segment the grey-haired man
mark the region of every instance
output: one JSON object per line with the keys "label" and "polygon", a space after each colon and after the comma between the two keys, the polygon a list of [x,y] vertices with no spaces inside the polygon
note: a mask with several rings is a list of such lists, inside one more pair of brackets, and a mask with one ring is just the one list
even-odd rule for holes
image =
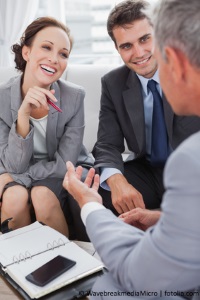
{"label": "grey-haired man", "polygon": [[[170,156],[165,167],[164,178],[165,192],[162,202],[162,213],[157,223],[145,231],[139,229],[124,222],[115,216],[101,204],[101,196],[97,193],[99,182],[98,174],[94,178],[94,168],[89,171],[85,184],[79,181],[81,171],[79,167],[75,173],[73,165],[68,162],[68,172],[64,180],[64,186],[74,197],[80,205],[82,218],[86,225],[87,233],[109,271],[96,282],[91,293],[91,299],[113,299],[114,295],[118,299],[128,299],[135,296],[157,298],[177,299],[190,298],[194,295],[195,299],[200,299],[200,257],[199,253],[200,245],[200,223],[199,219],[200,203],[200,131],[187,139]],[[200,0],[185,1],[181,0],[160,0],[152,16],[152,21],[154,25],[155,39],[155,55],[159,64],[160,82],[169,102],[176,113],[200,116],[200,44],[199,40],[200,24]],[[91,187],[93,176],[94,181]]]}

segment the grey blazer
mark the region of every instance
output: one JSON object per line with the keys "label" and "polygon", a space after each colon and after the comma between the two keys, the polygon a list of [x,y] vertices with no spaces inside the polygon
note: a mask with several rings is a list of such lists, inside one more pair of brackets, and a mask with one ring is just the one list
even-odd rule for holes
{"label": "grey blazer", "polygon": [[[164,174],[164,182],[166,191],[163,198],[162,205],[162,214],[159,220],[155,226],[151,227],[145,232],[125,223],[120,219],[115,217],[109,209],[102,209],[91,212],[86,219],[86,226],[87,232],[95,248],[109,271],[109,275],[91,290],[95,291],[115,291],[119,290],[127,292],[140,291],[158,292],[158,297],[167,296],[164,291],[173,292],[180,292],[192,290],[200,286],[200,220],[199,216],[200,206],[200,186],[199,182],[200,174],[200,131],[190,137],[179,146],[170,156],[166,164]],[[105,296],[100,299],[112,299],[113,297]],[[200,300],[200,289],[198,295]]]}
{"label": "grey blazer", "polygon": [[62,113],[57,112],[53,107],[50,107],[47,124],[46,139],[47,148],[49,159],[36,162],[33,156],[33,141],[34,127],[31,123],[31,129],[26,138],[23,138],[16,133],[16,123],[18,110],[22,102],[20,82],[21,84],[21,76],[17,76],[10,79],[7,83],[0,86],[0,170],[0,174],[7,172],[10,173],[13,179],[28,186],[30,186],[32,180],[40,180],[48,177],[63,178],[66,172],[66,161],[69,160],[76,164],[88,163],[92,165],[92,161],[82,143],[84,131],[84,99],[85,93],[83,88],[74,84],[60,80],[52,84],[52,88],[55,89],[55,96],[58,100],[57,105],[62,108]]}
{"label": "grey blazer", "polygon": [[[125,150],[124,139],[126,140],[129,150],[133,152],[136,158],[143,157],[146,153],[145,126],[144,113],[144,109],[141,84],[136,74],[124,65],[106,74],[102,79],[102,89],[101,104],[99,120],[98,138],[93,150],[93,154],[95,158],[95,167],[111,167],[119,169],[123,174],[123,162],[121,154]],[[196,131],[200,130],[200,118],[196,117],[181,117],[174,114],[169,104],[164,97],[163,100],[164,114],[169,141],[172,149],[175,149],[183,140]]]}

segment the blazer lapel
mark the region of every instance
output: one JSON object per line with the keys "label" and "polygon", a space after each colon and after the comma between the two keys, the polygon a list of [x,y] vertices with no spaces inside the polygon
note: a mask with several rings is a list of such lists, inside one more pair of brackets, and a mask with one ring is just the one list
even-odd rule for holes
{"label": "blazer lapel", "polygon": [[[50,159],[52,159],[55,152],[56,152],[57,146],[56,129],[57,131],[58,114],[60,113],[51,106],[49,106],[50,110],[49,111],[47,125],[46,137],[47,139],[47,149]],[[51,88],[55,90],[55,96],[58,101],[56,104],[57,105],[60,107],[60,90],[57,83],[54,83]]]}
{"label": "blazer lapel", "polygon": [[141,90],[141,86],[139,80],[134,72],[130,71],[129,76],[127,80],[127,86],[130,88],[123,92],[124,103],[128,113],[138,145],[138,152],[142,154],[145,150],[145,128],[144,123],[145,125],[144,114],[144,107],[142,94]]}
{"label": "blazer lapel", "polygon": [[[128,89],[123,92],[124,103],[128,113],[138,145],[138,149],[141,154],[145,152],[146,147],[145,132],[145,128],[144,107],[140,81],[137,76],[134,72],[130,71],[128,76],[127,83]],[[173,128],[173,124],[174,114],[170,105],[166,99],[165,95],[163,93],[163,102],[164,114],[169,140],[172,140]]]}
{"label": "blazer lapel", "polygon": [[[47,129],[46,133],[47,141],[47,150],[49,154],[49,157],[52,159],[55,152],[57,148],[57,142],[56,133],[58,118],[58,114],[60,113],[51,106],[50,105],[49,115],[48,113]],[[18,112],[19,108],[21,104],[21,76],[17,76],[15,80],[15,84],[12,85],[11,90],[11,108],[12,120],[9,120],[10,126],[12,126],[12,123],[16,121],[17,120]],[[58,84],[59,83],[55,83],[51,86],[55,91],[55,96],[58,101],[56,104],[60,107],[60,90]]]}
{"label": "blazer lapel", "polygon": [[164,94],[163,95],[163,102],[164,114],[167,130],[170,142],[171,140],[172,142],[173,126],[174,113]]}

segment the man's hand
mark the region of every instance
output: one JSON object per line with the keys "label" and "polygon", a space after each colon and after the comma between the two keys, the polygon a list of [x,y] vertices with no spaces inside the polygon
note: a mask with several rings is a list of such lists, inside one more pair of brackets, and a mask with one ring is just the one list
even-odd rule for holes
{"label": "man's hand", "polygon": [[160,211],[154,211],[145,209],[137,208],[122,214],[118,217],[120,218],[126,223],[136,227],[145,231],[148,228],[156,224],[160,217],[161,213]]}
{"label": "man's hand", "polygon": [[102,200],[101,196],[97,193],[99,186],[99,175],[94,173],[95,172],[94,168],[91,168],[88,172],[87,176],[84,182],[84,183],[80,181],[82,173],[82,167],[78,166],[75,171],[74,165],[70,162],[68,161],[66,165],[68,170],[66,174],[63,182],[63,186],[74,198],[78,203],[81,209],[84,204],[85,204],[89,202],[97,202],[102,204]]}
{"label": "man's hand", "polygon": [[136,207],[145,208],[145,205],[141,193],[134,188],[131,184],[129,184],[125,177],[121,174],[115,174],[113,175],[107,179],[107,184],[109,185],[111,192],[112,203],[115,208],[119,214],[130,211],[131,210]]}

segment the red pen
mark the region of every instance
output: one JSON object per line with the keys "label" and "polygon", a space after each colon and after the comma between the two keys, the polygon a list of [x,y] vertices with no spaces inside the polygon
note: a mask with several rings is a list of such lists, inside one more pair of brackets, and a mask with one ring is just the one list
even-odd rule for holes
{"label": "red pen", "polygon": [[62,111],[57,105],[56,106],[54,102],[52,102],[48,96],[46,96],[47,100],[47,103],[51,105],[53,107],[59,112],[63,112]]}

